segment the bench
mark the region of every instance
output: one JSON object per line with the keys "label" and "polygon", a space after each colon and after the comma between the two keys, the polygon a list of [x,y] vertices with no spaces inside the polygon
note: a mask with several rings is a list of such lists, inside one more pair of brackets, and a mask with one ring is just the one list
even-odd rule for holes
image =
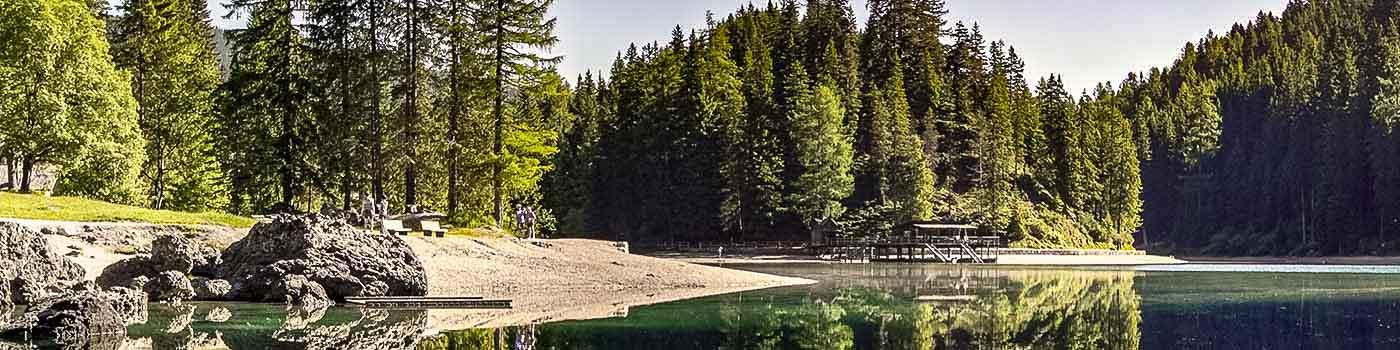
{"label": "bench", "polygon": [[406,229],[404,225],[402,220],[382,220],[382,226],[384,231],[390,234],[395,234],[406,235],[412,230]]}
{"label": "bench", "polygon": [[442,227],[439,222],[435,221],[421,221],[420,225],[425,237],[428,236],[435,236],[439,238],[445,237],[447,230]]}

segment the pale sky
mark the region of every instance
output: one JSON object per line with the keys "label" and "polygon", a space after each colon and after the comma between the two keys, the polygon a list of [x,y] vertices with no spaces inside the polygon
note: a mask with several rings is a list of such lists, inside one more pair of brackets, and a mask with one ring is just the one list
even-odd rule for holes
{"label": "pale sky", "polygon": [[[1250,21],[1260,10],[1280,14],[1287,0],[947,0],[951,21],[979,22],[988,40],[1007,40],[1027,62],[1028,77],[1035,79],[1052,73],[1064,75],[1066,84],[1075,94],[1102,81],[1120,82],[1128,73],[1171,64],[1187,41],[1197,40],[1209,30],[1225,33],[1234,23]],[[671,29],[678,24],[687,29],[702,26],[707,9],[722,18],[750,0],[556,0],[552,12],[558,19],[557,33],[562,43],[551,53],[566,56],[559,71],[570,80],[585,70],[608,70],[617,52],[626,48],[629,44],[669,40]],[[225,12],[218,3],[225,0],[209,0],[216,24],[228,28],[236,23],[220,18]],[[864,0],[851,0],[858,20],[863,24],[868,16]],[[767,0],[757,0],[754,4],[766,6]]]}

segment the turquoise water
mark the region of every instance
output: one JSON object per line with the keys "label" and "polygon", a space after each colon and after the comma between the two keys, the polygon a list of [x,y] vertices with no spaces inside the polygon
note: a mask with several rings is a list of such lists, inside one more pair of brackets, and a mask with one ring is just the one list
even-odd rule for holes
{"label": "turquoise water", "polygon": [[449,331],[421,338],[430,327],[422,311],[392,311],[333,308],[317,315],[288,311],[279,306],[240,304],[198,304],[181,308],[154,308],[150,323],[132,328],[127,342],[159,348],[178,348],[191,345],[222,346],[237,349],[734,349],[1400,349],[1400,269],[1389,267],[1229,265],[1195,265],[1166,267],[1054,269],[896,265],[787,265],[783,266],[738,266],[744,269],[820,280],[818,285],[765,290],[632,308],[626,317],[553,323],[527,327]]}

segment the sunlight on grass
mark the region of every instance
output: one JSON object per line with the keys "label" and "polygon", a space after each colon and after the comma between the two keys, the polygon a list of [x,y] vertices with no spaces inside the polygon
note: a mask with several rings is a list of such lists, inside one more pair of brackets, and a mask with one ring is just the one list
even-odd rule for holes
{"label": "sunlight on grass", "polygon": [[190,213],[160,210],[155,210],[72,197],[52,197],[40,195],[29,195],[0,192],[0,218],[88,222],[134,222],[160,224],[180,224],[213,225],[241,228],[250,227],[256,222],[250,218],[215,212],[201,213]]}
{"label": "sunlight on grass", "polygon": [[479,228],[451,228],[446,235],[458,237],[479,238],[486,238],[490,239],[512,237],[508,232],[496,230],[491,230]]}

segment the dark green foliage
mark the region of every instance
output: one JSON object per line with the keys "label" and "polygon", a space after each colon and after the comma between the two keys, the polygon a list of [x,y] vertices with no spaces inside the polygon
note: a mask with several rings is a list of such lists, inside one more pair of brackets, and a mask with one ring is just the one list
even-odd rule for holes
{"label": "dark green foliage", "polygon": [[1237,255],[1309,255],[1380,254],[1394,252],[1395,213],[1393,140],[1389,131],[1389,82],[1394,76],[1391,44],[1397,36],[1393,1],[1292,1],[1281,15],[1260,13],[1254,20],[1186,46],[1181,57],[1173,66],[1128,78],[1117,97],[1119,109],[1128,116],[1139,150],[1144,188],[1144,230],[1148,243],[1189,252]]}
{"label": "dark green foliage", "polygon": [[[803,17],[796,2],[788,0],[761,8],[750,5],[687,39],[677,30],[670,45],[633,46],[614,63],[612,86],[591,99],[616,101],[616,109],[575,128],[560,148],[577,154],[557,158],[554,176],[592,176],[587,197],[561,187],[569,180],[555,179],[561,200],[550,205],[558,212],[581,213],[572,228],[635,240],[778,240],[806,238],[810,222],[836,218],[852,236],[878,234],[906,220],[929,220],[976,223],[990,231],[1009,232],[1029,247],[1127,247],[1138,225],[1139,187],[1134,131],[1121,114],[1085,114],[1054,77],[1033,93],[1024,76],[1024,61],[1005,43],[986,44],[977,27],[958,26],[946,32],[942,1],[884,0],[871,2],[870,27],[857,33],[848,2],[837,0],[809,0]],[[584,148],[594,150],[591,166],[579,158]],[[944,47],[945,32],[955,44]],[[1113,110],[1112,101],[1097,104]]]}

